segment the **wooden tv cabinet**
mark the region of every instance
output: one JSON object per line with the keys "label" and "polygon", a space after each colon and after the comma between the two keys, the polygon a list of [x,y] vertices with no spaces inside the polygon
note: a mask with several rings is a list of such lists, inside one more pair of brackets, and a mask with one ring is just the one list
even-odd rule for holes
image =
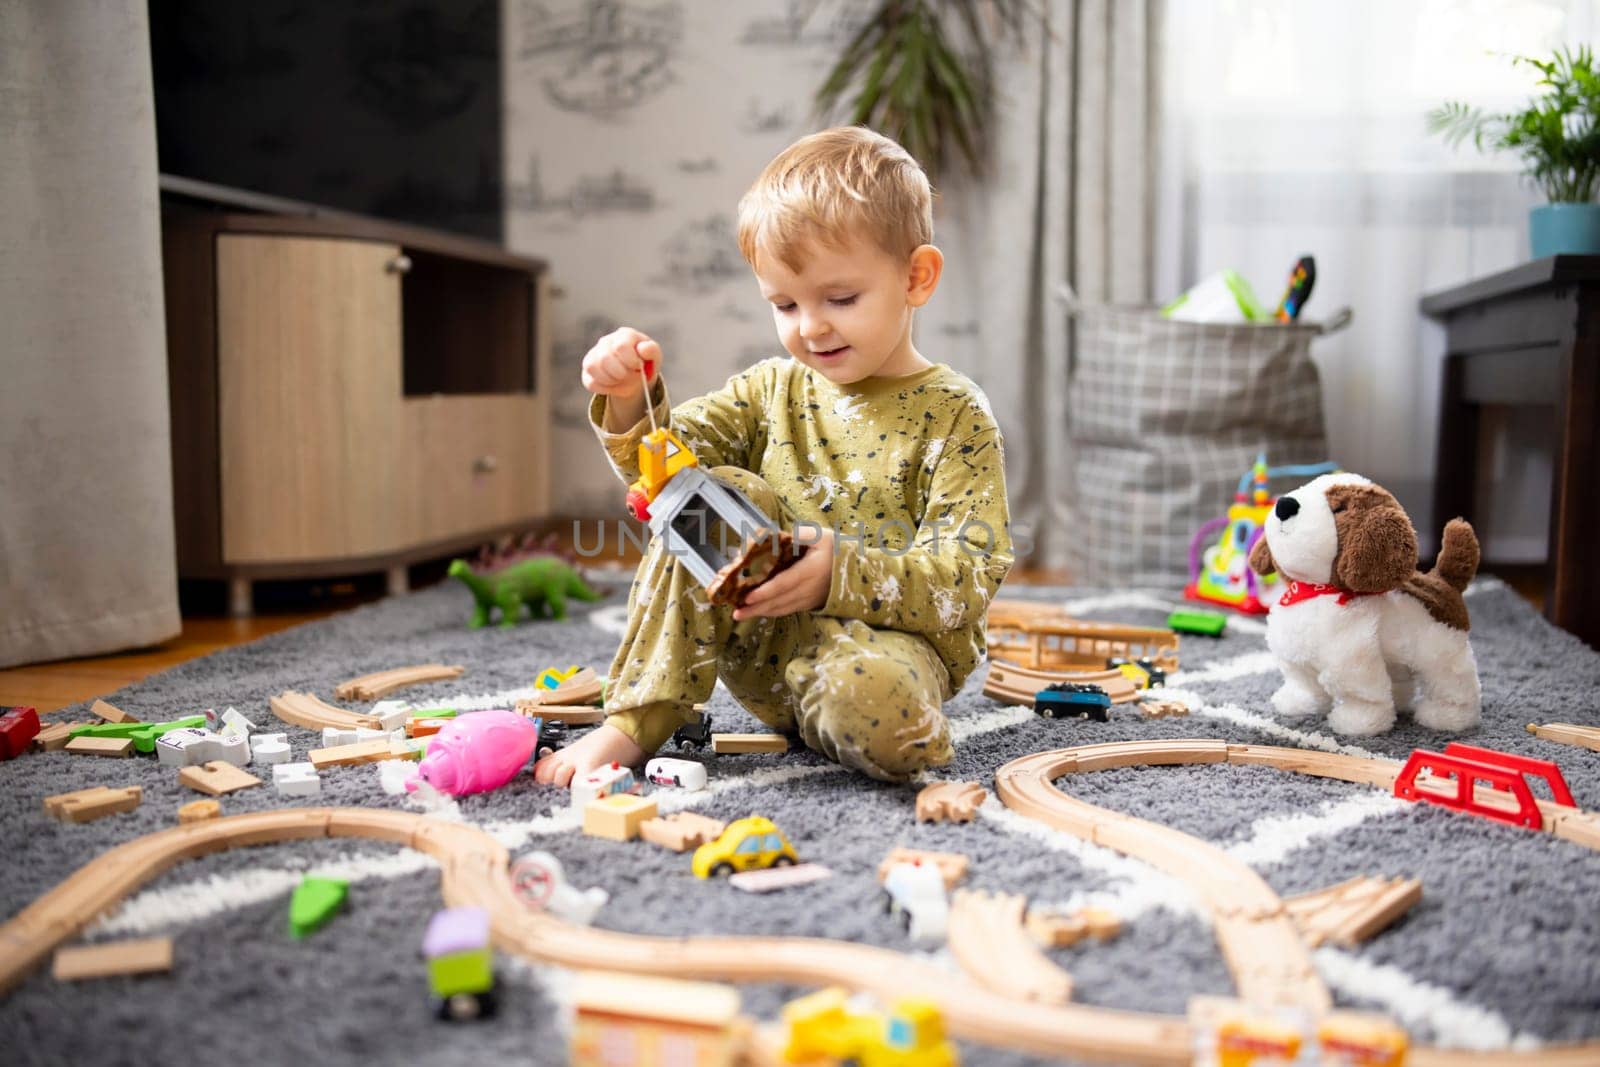
{"label": "wooden tv cabinet", "polygon": [[505,533],[532,528],[549,515],[549,358],[546,265],[474,239],[255,198],[221,203],[175,201],[169,179],[163,181],[163,241],[179,576],[228,580],[233,613],[250,613],[252,580],[386,572],[391,593],[406,590],[406,564],[469,549]]}

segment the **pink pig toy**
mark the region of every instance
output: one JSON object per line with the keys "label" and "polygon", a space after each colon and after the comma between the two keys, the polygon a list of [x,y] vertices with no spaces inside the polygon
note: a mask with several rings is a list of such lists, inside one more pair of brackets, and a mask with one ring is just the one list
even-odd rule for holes
{"label": "pink pig toy", "polygon": [[442,793],[457,797],[497,789],[505,785],[527,765],[537,749],[540,728],[538,719],[531,720],[510,710],[494,709],[462,714],[434,736],[418,766],[418,776],[405,784],[408,791],[416,791],[418,778]]}

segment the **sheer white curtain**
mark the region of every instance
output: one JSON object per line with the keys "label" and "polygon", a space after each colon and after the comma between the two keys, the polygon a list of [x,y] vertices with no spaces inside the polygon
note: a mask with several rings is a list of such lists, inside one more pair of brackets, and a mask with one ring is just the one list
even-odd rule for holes
{"label": "sheer white curtain", "polygon": [[[1285,3],[1280,0],[1170,0],[1162,61],[1162,166],[1159,170],[1155,286],[1167,298],[1209,273],[1231,266],[1251,280],[1263,300],[1275,303],[1298,255],[1315,255],[1318,279],[1305,315],[1321,319],[1343,304],[1355,308],[1353,328],[1313,346],[1322,374],[1333,458],[1388,485],[1406,505],[1426,542],[1437,533],[1430,506],[1443,332],[1416,309],[1420,296],[1527,260],[1527,212],[1543,198],[1518,176],[1514,158],[1452,150],[1425,131],[1425,112],[1447,99],[1460,99],[1495,110],[1512,110],[1534,93],[1534,73],[1510,63],[1509,54],[1543,55],[1560,45],[1591,42],[1600,19],[1598,0],[1342,0],[1338,3]],[[1493,514],[1473,517],[1486,532],[1486,555],[1504,561],[1542,558],[1549,466],[1537,445],[1539,425],[1489,413],[1490,477],[1527,488],[1525,497],[1498,491]]]}

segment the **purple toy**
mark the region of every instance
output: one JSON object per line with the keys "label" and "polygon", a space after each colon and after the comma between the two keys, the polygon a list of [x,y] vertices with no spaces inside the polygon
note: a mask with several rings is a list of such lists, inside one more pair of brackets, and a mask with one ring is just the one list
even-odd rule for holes
{"label": "purple toy", "polygon": [[[418,777],[442,793],[460,796],[498,789],[517,775],[528,763],[537,750],[541,722],[504,709],[494,709],[463,714],[449,723],[432,738],[418,767]],[[416,777],[405,784],[408,791],[415,791],[418,782]]]}

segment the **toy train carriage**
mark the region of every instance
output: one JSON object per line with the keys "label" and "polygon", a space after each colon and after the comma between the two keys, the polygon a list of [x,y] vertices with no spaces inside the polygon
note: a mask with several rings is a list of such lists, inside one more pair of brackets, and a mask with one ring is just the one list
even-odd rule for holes
{"label": "toy train carriage", "polygon": [[1179,668],[1179,639],[1171,630],[1076,620],[1055,607],[1011,600],[995,600],[988,613],[988,657],[1037,670],[1051,669],[1080,671],[1104,669],[1108,660],[1115,659],[1131,662],[1146,660],[1169,675]]}
{"label": "toy train carriage", "polygon": [[423,949],[436,1016],[446,1020],[463,1020],[487,1017],[495,1012],[494,978],[489,916],[486,909],[469,907],[442,910],[432,917],[424,937]]}
{"label": "toy train carriage", "polygon": [[1036,693],[1034,708],[1036,714],[1048,718],[1078,717],[1098,722],[1108,722],[1111,700],[1105,689],[1097,685],[1084,683],[1055,683]]}

